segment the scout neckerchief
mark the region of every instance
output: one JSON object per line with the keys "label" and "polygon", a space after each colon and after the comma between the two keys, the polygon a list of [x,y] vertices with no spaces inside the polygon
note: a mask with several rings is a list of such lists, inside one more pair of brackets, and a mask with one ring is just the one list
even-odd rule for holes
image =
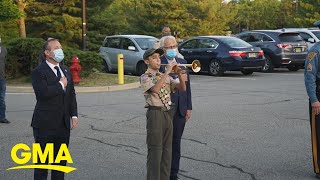
{"label": "scout neckerchief", "polygon": [[[170,95],[168,91],[168,90],[165,89],[165,82],[162,87],[161,87],[159,92],[158,95],[160,99],[163,104],[167,109],[168,110],[170,110],[170,106],[172,103],[170,99]],[[150,77],[153,84],[156,84],[161,78],[160,74],[158,71],[154,76],[149,69],[144,73],[147,74],[149,78]]]}

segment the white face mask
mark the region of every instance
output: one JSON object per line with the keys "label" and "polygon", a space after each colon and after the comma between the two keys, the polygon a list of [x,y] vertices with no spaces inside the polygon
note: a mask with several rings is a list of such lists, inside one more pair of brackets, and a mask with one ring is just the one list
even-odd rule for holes
{"label": "white face mask", "polygon": [[57,62],[60,63],[64,58],[64,54],[62,49],[57,49],[51,52],[55,53],[54,54],[54,55],[53,59]]}

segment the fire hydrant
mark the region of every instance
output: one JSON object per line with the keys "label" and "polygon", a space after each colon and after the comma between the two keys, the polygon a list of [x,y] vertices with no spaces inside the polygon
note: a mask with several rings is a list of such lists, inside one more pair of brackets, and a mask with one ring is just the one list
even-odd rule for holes
{"label": "fire hydrant", "polygon": [[77,56],[73,56],[71,62],[70,70],[72,74],[72,78],[74,83],[77,84],[80,82],[80,76],[79,72],[81,71],[81,67],[79,63],[80,63],[80,62]]}

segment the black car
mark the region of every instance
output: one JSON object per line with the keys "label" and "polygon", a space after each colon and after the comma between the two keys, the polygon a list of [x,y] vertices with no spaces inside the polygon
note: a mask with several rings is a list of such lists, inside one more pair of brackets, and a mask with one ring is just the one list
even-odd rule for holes
{"label": "black car", "polygon": [[278,30],[255,30],[253,31],[248,31],[235,35],[235,37],[239,38],[249,43],[254,46],[259,47],[263,50],[266,58],[266,64],[263,69],[264,72],[272,72],[274,68],[281,67],[287,67],[291,71],[297,71],[304,66],[304,62],[306,57],[308,48],[306,43],[303,39],[299,34],[299,32],[285,32]]}
{"label": "black car", "polygon": [[251,74],[255,71],[263,68],[265,64],[265,60],[263,52],[259,47],[254,47],[242,40],[234,37],[224,36],[199,36],[187,40],[179,45],[179,50],[189,64],[194,60],[199,60],[201,64],[201,71],[207,71],[211,75],[216,75],[221,76],[225,71],[229,71],[240,70],[243,74],[247,75]]}

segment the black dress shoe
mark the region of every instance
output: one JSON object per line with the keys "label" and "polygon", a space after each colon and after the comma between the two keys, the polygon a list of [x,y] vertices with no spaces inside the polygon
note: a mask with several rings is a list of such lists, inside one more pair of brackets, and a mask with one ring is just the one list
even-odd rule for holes
{"label": "black dress shoe", "polygon": [[316,174],[315,177],[315,178],[320,179],[320,174]]}
{"label": "black dress shoe", "polygon": [[4,123],[9,124],[11,122],[9,121],[5,118],[5,119],[0,120],[0,123]]}

